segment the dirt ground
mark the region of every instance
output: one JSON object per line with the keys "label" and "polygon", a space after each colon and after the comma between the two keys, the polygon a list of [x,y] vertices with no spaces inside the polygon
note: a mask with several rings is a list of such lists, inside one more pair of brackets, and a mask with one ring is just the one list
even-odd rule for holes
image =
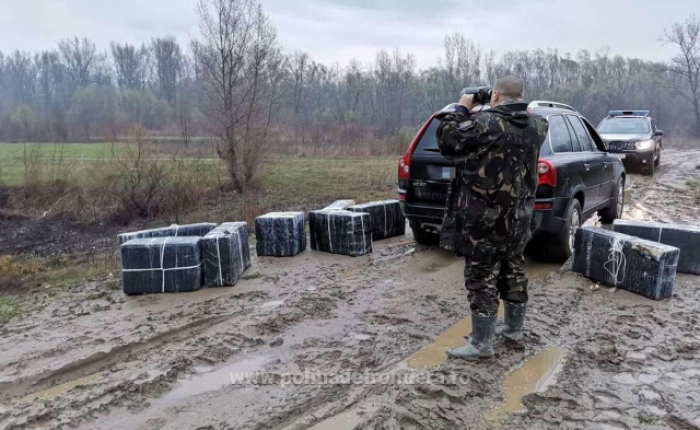
{"label": "dirt ground", "polygon": [[[497,342],[495,359],[482,362],[444,361],[443,347],[458,344],[469,329],[464,319],[468,314],[467,296],[463,288],[463,261],[438,250],[417,246],[409,235],[375,243],[373,255],[357,258],[341,257],[310,251],[289,259],[256,258],[243,281],[233,288],[206,289],[195,293],[130,297],[113,288],[114,279],[89,281],[84,287],[36,305],[24,316],[0,328],[0,429],[255,429],[295,430],[394,429],[700,429],[700,277],[679,274],[672,300],[658,302],[608,287],[592,288],[592,282],[562,267],[541,263],[530,263],[531,295],[524,348],[517,351]],[[633,175],[630,179],[626,218],[700,223],[696,182],[700,176],[700,151],[665,152],[662,168],[654,179]],[[366,379],[323,384],[302,375],[338,377],[351,372]],[[250,384],[232,380],[248,373],[271,378],[266,383]],[[415,376],[432,378],[410,384],[397,382]],[[383,383],[368,383],[370,372]]]}

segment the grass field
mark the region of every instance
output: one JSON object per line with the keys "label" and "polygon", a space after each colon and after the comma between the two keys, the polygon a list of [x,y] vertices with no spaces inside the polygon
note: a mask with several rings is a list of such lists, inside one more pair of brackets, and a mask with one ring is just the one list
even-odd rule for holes
{"label": "grass field", "polygon": [[[356,157],[316,158],[283,156],[264,167],[263,172],[259,175],[260,185],[269,199],[279,204],[288,204],[337,198],[353,198],[359,201],[389,198],[395,196],[396,176],[396,159],[383,157]],[[58,148],[55,144],[35,144],[31,145],[0,143],[0,184],[8,187],[24,185],[25,175],[24,161],[26,151],[38,151],[42,163],[49,165],[56,163]],[[91,167],[110,158],[113,145],[106,143],[69,143],[63,145],[63,163],[71,163],[70,174],[71,181],[78,185],[89,185]],[[203,159],[205,163],[219,163],[219,160],[211,157]],[[216,178],[213,167],[212,172],[207,178],[214,185]],[[163,152],[163,158],[167,159],[169,155]]]}

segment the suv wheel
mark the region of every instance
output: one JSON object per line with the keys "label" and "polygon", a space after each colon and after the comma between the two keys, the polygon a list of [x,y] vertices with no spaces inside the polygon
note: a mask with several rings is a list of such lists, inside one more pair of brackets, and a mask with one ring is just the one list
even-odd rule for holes
{"label": "suv wheel", "polygon": [[409,220],[409,225],[413,233],[413,235],[417,243],[422,245],[429,246],[439,245],[439,235],[427,231],[421,228],[419,222],[413,220]]}
{"label": "suv wheel", "polygon": [[580,203],[577,199],[572,198],[566,212],[566,221],[564,227],[561,232],[554,237],[551,242],[549,248],[549,255],[552,260],[563,263],[570,258],[573,253],[575,236],[576,231],[582,225],[582,212]]}
{"label": "suv wheel", "polygon": [[615,194],[609,206],[599,212],[601,220],[604,224],[611,224],[614,220],[622,218],[623,210],[624,210],[625,184],[624,180],[620,178],[617,183],[615,190]]}
{"label": "suv wheel", "polygon": [[661,156],[662,148],[659,148],[658,151],[658,155],[657,153],[656,158],[654,164],[655,167],[659,167],[661,163]]}

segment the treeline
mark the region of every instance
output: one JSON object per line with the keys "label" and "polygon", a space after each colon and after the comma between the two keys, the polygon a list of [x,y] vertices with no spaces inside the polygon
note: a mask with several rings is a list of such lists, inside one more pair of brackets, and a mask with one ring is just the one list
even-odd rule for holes
{"label": "treeline", "polygon": [[[491,83],[498,77],[512,72],[526,80],[526,98],[556,100],[573,106],[596,123],[611,109],[630,108],[651,110],[658,125],[671,135],[700,135],[699,85],[697,73],[698,22],[695,16],[664,33],[665,42],[677,44],[682,55],[665,64],[613,55],[606,50],[563,55],[555,50],[509,51],[501,55],[481,49],[461,34],[447,35],[436,66],[419,70],[411,53],[379,51],[371,65],[353,60],[344,65],[323,65],[302,52],[283,54],[273,26],[254,0],[200,0],[201,35],[188,46],[182,46],[173,38],[156,38],[141,47],[114,41],[105,52],[88,39],[64,40],[48,51],[0,53],[0,141],[79,141],[120,139],[134,124],[147,128],[153,136],[174,136],[188,144],[193,136],[213,137],[232,146],[250,144],[250,130],[265,130],[257,139],[290,141],[315,151],[349,147],[358,142],[377,142],[377,152],[398,152],[430,113],[457,99],[461,87]],[[238,19],[246,19],[247,31],[258,36],[259,42],[238,46],[233,32],[231,46],[218,46],[213,34],[225,27],[238,32]],[[253,101],[236,122],[237,103],[244,105]],[[221,145],[219,155],[226,160],[226,147]],[[223,10],[230,22],[216,14]],[[264,102],[249,93],[266,96]],[[241,132],[241,121],[249,127]],[[250,128],[251,120],[260,126]]]}

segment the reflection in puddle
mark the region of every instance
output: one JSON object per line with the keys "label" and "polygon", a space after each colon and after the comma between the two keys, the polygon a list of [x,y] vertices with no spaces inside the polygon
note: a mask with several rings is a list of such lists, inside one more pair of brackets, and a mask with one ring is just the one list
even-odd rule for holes
{"label": "reflection in puddle", "polygon": [[351,410],[325,420],[313,426],[310,430],[353,430],[360,422],[360,417],[355,410]]}
{"label": "reflection in puddle", "polygon": [[556,377],[561,368],[561,364],[563,356],[563,350],[557,346],[553,346],[540,352],[531,358],[525,361],[523,365],[515,370],[504,379],[503,388],[505,400],[490,410],[484,417],[487,422],[494,424],[504,422],[510,414],[523,411],[524,407],[521,401],[524,396],[536,392],[542,392],[555,382]]}
{"label": "reflection in puddle", "polygon": [[[451,327],[436,338],[434,342],[416,353],[406,361],[407,366],[412,369],[425,369],[434,367],[444,362],[447,358],[445,349],[460,347],[465,345],[465,337],[467,337],[472,333],[471,314]],[[499,316],[503,317],[503,306],[499,306]]]}
{"label": "reflection in puddle", "polygon": [[59,385],[57,385],[51,388],[25,396],[20,401],[24,403],[31,403],[37,400],[44,400],[53,398],[62,395],[79,386],[89,385],[98,381],[104,376],[104,372],[100,372]]}
{"label": "reflection in puddle", "polygon": [[199,366],[194,369],[199,373],[188,379],[180,381],[180,386],[168,393],[164,398],[169,400],[176,399],[181,399],[202,394],[211,391],[215,391],[233,383],[232,374],[237,374],[242,377],[245,374],[251,374],[260,371],[267,362],[267,357],[255,357],[230,363],[219,368],[214,368]]}

